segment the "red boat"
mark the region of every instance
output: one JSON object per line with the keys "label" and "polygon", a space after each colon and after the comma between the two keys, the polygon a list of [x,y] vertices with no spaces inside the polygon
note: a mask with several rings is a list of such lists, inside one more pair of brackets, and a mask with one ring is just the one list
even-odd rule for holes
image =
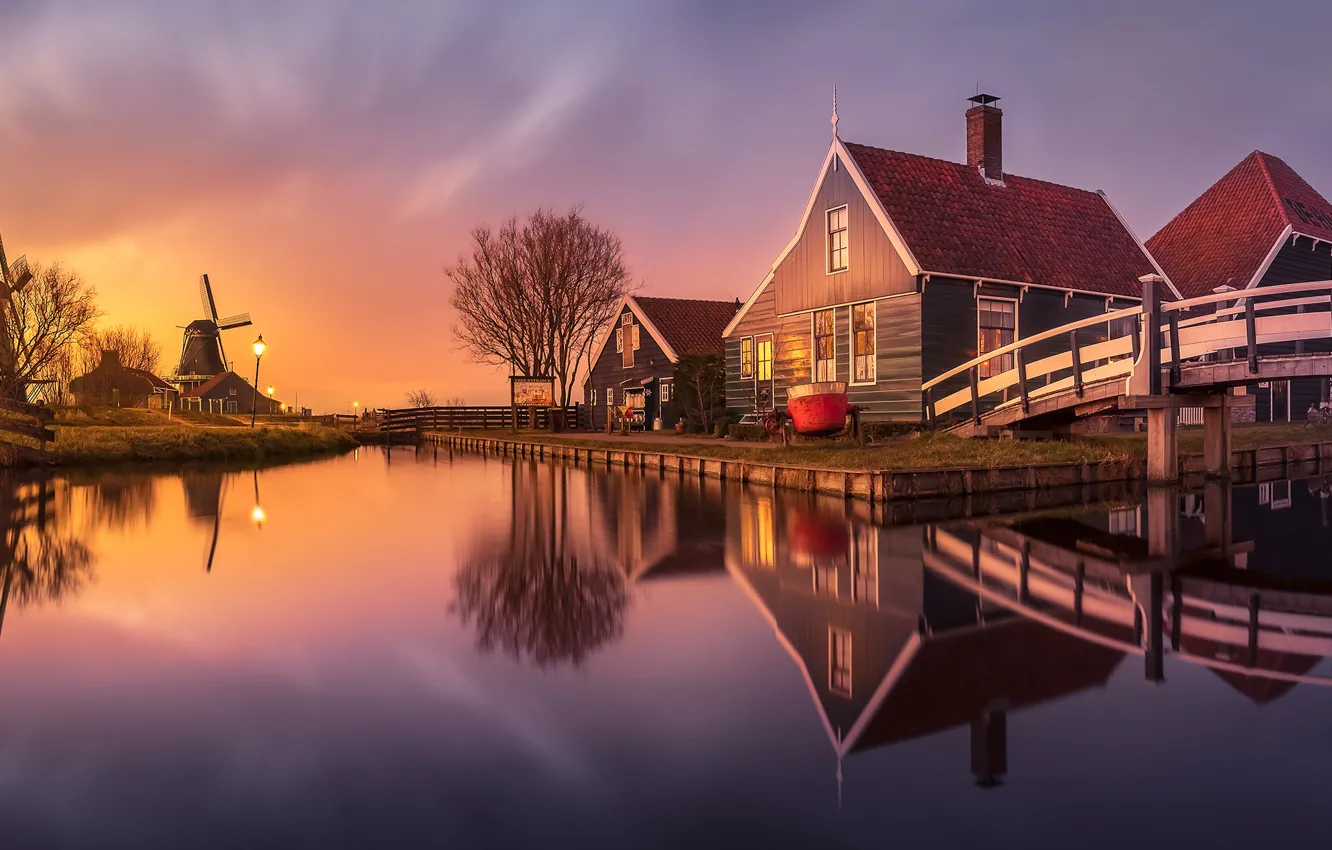
{"label": "red boat", "polygon": [[789,388],[787,392],[787,412],[793,422],[796,432],[804,436],[828,436],[845,430],[847,417],[850,411],[845,382],[819,382]]}

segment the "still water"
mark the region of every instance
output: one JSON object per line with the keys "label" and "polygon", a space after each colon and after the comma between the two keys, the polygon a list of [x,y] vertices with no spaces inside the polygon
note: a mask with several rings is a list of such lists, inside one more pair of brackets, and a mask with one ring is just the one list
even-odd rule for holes
{"label": "still water", "polygon": [[257,470],[204,468],[155,474],[93,473],[0,483],[8,555],[0,606],[0,842],[5,848],[422,847],[964,847],[1280,846],[1323,840],[1332,754],[1332,538],[1328,482],[1312,478],[1125,497],[1077,507],[923,524],[892,524],[863,505],[677,477],[408,450],[365,450],[325,462]]}

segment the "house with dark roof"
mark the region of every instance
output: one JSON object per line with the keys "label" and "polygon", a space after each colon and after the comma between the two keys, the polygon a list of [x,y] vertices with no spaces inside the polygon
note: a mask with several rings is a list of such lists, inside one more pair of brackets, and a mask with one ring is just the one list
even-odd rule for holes
{"label": "house with dark roof", "polygon": [[[1332,205],[1280,158],[1254,150],[1148,240],[1148,248],[1186,298],[1208,295],[1227,287],[1239,293],[1259,287],[1332,279]],[[1255,395],[1255,417],[1260,421],[1303,420],[1310,404],[1329,399],[1329,380],[1312,377],[1253,385],[1239,390]],[[1260,346],[1260,354],[1277,354],[1328,349],[1325,343],[1295,342]]]}
{"label": "house with dark roof", "polygon": [[673,428],[678,418],[671,402],[674,396],[674,367],[682,356],[701,354],[722,354],[722,332],[735,314],[738,302],[638,296],[627,295],[601,335],[601,344],[592,360],[583,393],[589,412],[589,428],[604,430],[615,409],[629,408],[629,414],[636,427],[651,429],[659,418],[663,428]]}
{"label": "house with dark roof", "polygon": [[158,409],[165,410],[174,406],[178,393],[175,387],[151,372],[122,365],[118,351],[104,350],[98,365],[88,372],[71,380],[69,387],[79,405]]}
{"label": "house with dark roof", "polygon": [[214,376],[205,382],[189,388],[180,394],[179,403],[182,409],[212,413],[249,415],[252,411],[262,415],[276,414],[284,411],[287,407],[276,399],[256,393],[254,387],[245,379],[233,371],[225,371]]}
{"label": "house with dark roof", "polygon": [[[868,419],[920,420],[923,415],[922,382],[983,353],[1062,324],[1129,306],[1141,299],[1139,277],[1163,273],[1102,192],[1087,191],[1004,172],[1002,161],[1002,112],[991,95],[978,95],[966,113],[966,162],[954,162],[841,141],[834,105],[832,140],[794,236],[725,331],[728,409],[740,417],[784,406],[787,387],[812,382],[845,381],[851,402],[862,406]],[[1087,344],[1128,333],[1130,328],[1103,326],[1080,330]],[[1008,354],[986,363],[981,376],[1013,368]],[[1066,340],[1050,340],[1050,351],[1030,351],[1032,358],[1054,353]],[[946,394],[964,386],[965,375],[939,389]]]}

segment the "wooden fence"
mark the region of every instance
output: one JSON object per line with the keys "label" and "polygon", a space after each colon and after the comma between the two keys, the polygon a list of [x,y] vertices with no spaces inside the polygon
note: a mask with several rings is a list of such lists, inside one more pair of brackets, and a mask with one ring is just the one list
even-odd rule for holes
{"label": "wooden fence", "polygon": [[[515,426],[513,409],[508,406],[452,406],[394,409],[377,411],[381,430],[390,432],[423,430],[482,429],[509,429]],[[516,428],[548,429],[550,410],[543,407],[536,408],[520,407],[516,409]],[[586,425],[586,415],[582,405],[576,404],[564,408],[564,430],[576,430]]]}

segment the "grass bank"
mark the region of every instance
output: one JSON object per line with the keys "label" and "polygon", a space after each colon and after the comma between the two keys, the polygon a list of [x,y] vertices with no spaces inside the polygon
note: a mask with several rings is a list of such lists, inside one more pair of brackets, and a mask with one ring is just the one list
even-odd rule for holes
{"label": "grass bank", "polygon": [[[862,448],[843,440],[797,442],[784,448],[779,444],[732,443],[721,439],[690,442],[632,437],[592,438],[527,431],[493,430],[466,432],[472,436],[555,443],[586,448],[673,453],[698,457],[769,462],[834,469],[893,471],[948,469],[972,469],[1058,463],[1092,463],[1146,459],[1146,435],[1124,434],[1042,442],[988,439],[965,439],[945,434],[925,434]],[[1332,442],[1332,426],[1277,425],[1236,427],[1232,436],[1234,450],[1305,443]],[[1202,454],[1201,431],[1185,431],[1180,434],[1180,451],[1185,454]]]}
{"label": "grass bank", "polygon": [[234,417],[212,414],[167,415],[156,411],[112,408],[67,407],[55,409],[52,427],[57,439],[48,443],[45,452],[37,452],[37,442],[8,434],[0,446],[0,466],[51,464],[64,466],[154,462],[220,461],[267,462],[304,458],[350,450],[357,444],[347,433],[335,428],[310,423],[266,426],[251,429]]}

